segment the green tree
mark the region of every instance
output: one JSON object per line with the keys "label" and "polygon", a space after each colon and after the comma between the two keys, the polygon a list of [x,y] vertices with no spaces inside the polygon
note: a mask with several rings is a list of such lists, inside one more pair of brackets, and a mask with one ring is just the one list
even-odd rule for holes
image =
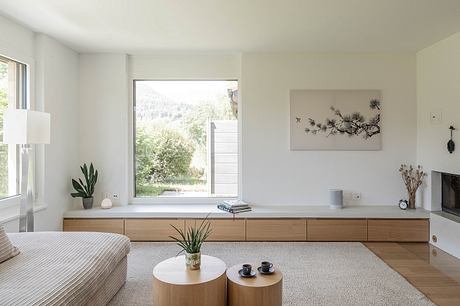
{"label": "green tree", "polygon": [[183,125],[190,139],[194,141],[198,146],[206,146],[206,133],[207,125],[208,121],[217,120],[231,120],[235,118],[232,112],[230,104],[227,97],[222,97],[222,101],[218,101],[218,103],[202,103],[197,106],[192,110],[186,113],[186,114],[183,118]]}
{"label": "green tree", "polygon": [[152,126],[148,127],[138,127],[136,134],[136,174],[137,184],[143,185],[154,182],[161,182],[179,176],[188,174],[194,151],[193,147],[188,140],[183,137],[180,133],[175,130],[169,128],[158,126]]}
{"label": "green tree", "polygon": [[[8,193],[8,146],[0,143],[0,197],[5,197]],[[0,142],[3,141],[3,112],[7,109],[8,105],[8,99],[6,91],[0,87]],[[2,75],[0,75],[0,80],[2,79]],[[1,67],[4,65],[0,65],[0,69]]]}

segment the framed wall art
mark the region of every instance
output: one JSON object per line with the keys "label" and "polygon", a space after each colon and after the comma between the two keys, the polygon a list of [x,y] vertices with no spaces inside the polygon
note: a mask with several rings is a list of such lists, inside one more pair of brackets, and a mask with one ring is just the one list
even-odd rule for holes
{"label": "framed wall art", "polygon": [[377,90],[290,90],[290,150],[381,150],[381,92]]}

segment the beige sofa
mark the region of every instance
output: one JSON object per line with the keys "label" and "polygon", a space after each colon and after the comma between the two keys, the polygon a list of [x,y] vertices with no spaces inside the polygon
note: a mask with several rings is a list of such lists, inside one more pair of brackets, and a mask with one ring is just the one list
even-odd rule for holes
{"label": "beige sofa", "polygon": [[116,234],[80,232],[41,232],[37,233],[21,233],[8,235],[14,245],[19,248],[20,254],[0,264],[0,305],[4,306],[9,305],[106,305],[124,284],[126,280],[127,266],[127,255],[130,249],[129,239],[125,236]]}

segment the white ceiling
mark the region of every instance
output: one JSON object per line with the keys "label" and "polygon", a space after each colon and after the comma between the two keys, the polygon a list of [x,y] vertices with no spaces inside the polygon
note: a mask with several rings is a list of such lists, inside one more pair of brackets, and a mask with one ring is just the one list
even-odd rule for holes
{"label": "white ceiling", "polygon": [[34,30],[54,37],[78,51],[87,52],[113,52],[142,53],[164,51],[288,51],[327,52],[411,52],[419,50],[460,30],[460,0],[0,0],[0,11],[3,15],[28,26]]}

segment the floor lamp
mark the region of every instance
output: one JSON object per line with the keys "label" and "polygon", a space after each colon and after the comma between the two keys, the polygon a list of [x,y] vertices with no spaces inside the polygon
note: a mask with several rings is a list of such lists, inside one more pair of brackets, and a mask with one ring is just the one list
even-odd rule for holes
{"label": "floor lamp", "polygon": [[9,109],[4,112],[4,126],[3,143],[11,145],[20,145],[21,153],[21,184],[20,189],[21,193],[20,204],[19,232],[34,232],[34,217],[32,191],[32,184],[29,180],[30,158],[33,145],[38,144],[50,144],[50,114],[42,112],[20,109]]}

